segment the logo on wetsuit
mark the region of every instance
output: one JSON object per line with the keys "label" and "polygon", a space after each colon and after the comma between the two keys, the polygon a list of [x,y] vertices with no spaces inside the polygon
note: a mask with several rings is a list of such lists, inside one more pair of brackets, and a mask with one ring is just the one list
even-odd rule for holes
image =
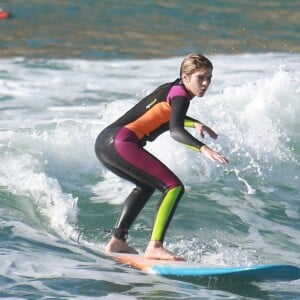
{"label": "logo on wetsuit", "polygon": [[145,108],[147,109],[147,110],[153,106],[158,100],[155,98],[155,99],[151,101],[148,105],[147,104]]}

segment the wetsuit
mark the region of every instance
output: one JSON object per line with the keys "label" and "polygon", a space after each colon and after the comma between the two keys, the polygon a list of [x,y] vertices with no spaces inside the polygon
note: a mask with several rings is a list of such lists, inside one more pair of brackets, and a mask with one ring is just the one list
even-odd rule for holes
{"label": "wetsuit", "polygon": [[115,237],[125,240],[128,230],[156,188],[163,193],[156,209],[151,240],[163,242],[166,231],[180,199],[184,192],[184,186],[174,173],[158,159],[144,149],[147,141],[152,141],[165,131],[169,130],[172,138],[198,151],[204,144],[188,133],[183,127],[193,127],[196,120],[186,116],[191,97],[179,79],[173,82],[164,84],[143,99],[121,117],[102,131],[96,140],[95,149],[97,157],[106,167],[119,176],[134,183],[136,186],[126,199],[119,218],[113,231]]}

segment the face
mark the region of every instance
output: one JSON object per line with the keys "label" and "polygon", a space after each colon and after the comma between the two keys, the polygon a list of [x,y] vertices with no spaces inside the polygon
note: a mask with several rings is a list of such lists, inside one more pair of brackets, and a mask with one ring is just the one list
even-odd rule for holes
{"label": "face", "polygon": [[211,82],[212,76],[212,69],[198,69],[197,71],[191,74],[182,73],[182,80],[186,88],[191,95],[200,97],[204,96],[205,93]]}

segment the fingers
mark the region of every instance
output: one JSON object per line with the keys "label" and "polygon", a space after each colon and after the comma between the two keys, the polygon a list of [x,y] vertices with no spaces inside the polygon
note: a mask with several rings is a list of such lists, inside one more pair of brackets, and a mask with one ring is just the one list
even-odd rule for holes
{"label": "fingers", "polygon": [[212,150],[211,149],[211,153],[209,153],[207,157],[211,159],[212,161],[221,163],[223,164],[228,163],[228,159],[223,155],[216,152]]}
{"label": "fingers", "polygon": [[219,162],[220,163],[225,164],[229,162],[227,158],[223,155],[211,149],[205,145],[201,147],[201,151],[205,157],[206,157],[215,162]]}
{"label": "fingers", "polygon": [[204,138],[204,132],[208,132],[207,133],[211,138],[216,139],[217,139],[218,135],[217,133],[207,126],[205,125],[203,125],[200,130],[200,135],[201,133],[202,138]]}
{"label": "fingers", "polygon": [[216,139],[217,139],[218,135],[217,133],[210,128],[206,126],[205,127],[207,128],[205,128],[207,132],[210,136],[211,138]]}
{"label": "fingers", "polygon": [[206,137],[205,136],[203,131],[202,129],[200,133],[202,138]]}
{"label": "fingers", "polygon": [[229,162],[227,158],[224,156],[218,153],[215,153],[218,155],[214,156],[214,161],[221,162],[219,163],[225,164]]}
{"label": "fingers", "polygon": [[216,139],[218,138],[218,134],[211,130],[212,131],[208,132],[211,138]]}

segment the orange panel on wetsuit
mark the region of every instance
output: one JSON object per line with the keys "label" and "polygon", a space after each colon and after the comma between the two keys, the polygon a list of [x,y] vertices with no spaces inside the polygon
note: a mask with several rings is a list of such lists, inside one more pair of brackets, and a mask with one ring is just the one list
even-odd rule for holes
{"label": "orange panel on wetsuit", "polygon": [[147,136],[156,129],[160,127],[163,124],[168,122],[170,118],[170,114],[171,108],[168,102],[160,102],[155,105],[149,110],[147,111],[140,117],[134,121],[123,127],[125,127],[136,133],[136,134],[140,140],[141,139],[145,136]]}

